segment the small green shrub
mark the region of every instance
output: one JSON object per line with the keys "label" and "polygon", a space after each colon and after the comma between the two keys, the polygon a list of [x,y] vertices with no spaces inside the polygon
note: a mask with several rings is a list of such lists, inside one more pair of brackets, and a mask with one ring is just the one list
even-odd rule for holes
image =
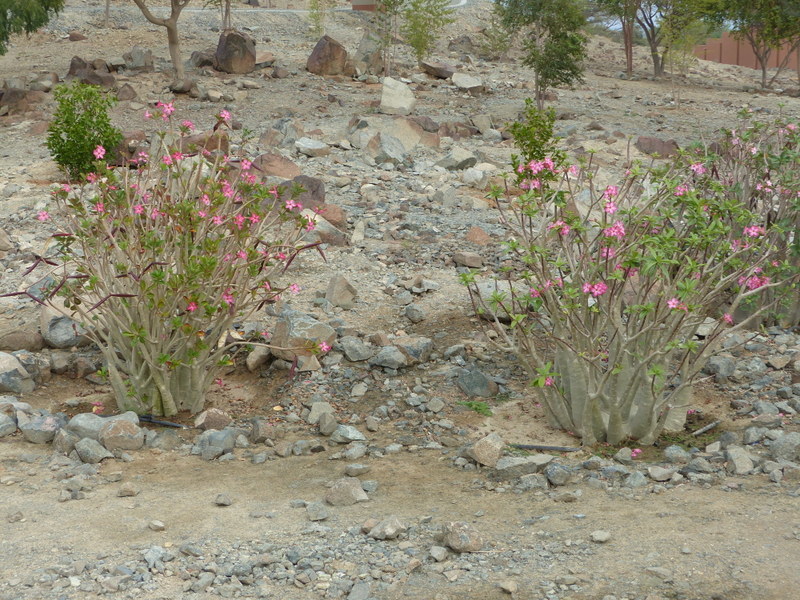
{"label": "small green shrub", "polygon": [[493,413],[489,406],[486,402],[480,401],[464,401],[462,402],[458,402],[458,405],[464,406],[469,409],[481,415],[486,416],[493,416]]}
{"label": "small green shrub", "polygon": [[59,86],[53,92],[58,105],[48,132],[46,145],[55,161],[67,174],[70,179],[74,180],[91,171],[95,160],[93,152],[99,145],[111,152],[124,140],[121,131],[111,124],[108,111],[117,100],[96,86],[75,82],[70,85]]}
{"label": "small green shrub", "polygon": [[536,107],[532,99],[528,98],[525,102],[526,106],[522,119],[510,125],[508,129],[512,136],[516,147],[520,151],[520,155],[512,154],[512,166],[516,172],[520,165],[526,165],[533,161],[542,161],[548,156],[557,161],[562,161],[566,158],[564,152],[557,147],[558,139],[554,134],[555,112],[552,108],[545,110]]}
{"label": "small green shrub", "polygon": [[404,22],[401,29],[407,41],[412,48],[415,57],[419,62],[429,55],[435,44],[439,33],[444,27],[455,20],[453,16],[454,9],[449,6],[449,0],[409,0],[403,11]]}

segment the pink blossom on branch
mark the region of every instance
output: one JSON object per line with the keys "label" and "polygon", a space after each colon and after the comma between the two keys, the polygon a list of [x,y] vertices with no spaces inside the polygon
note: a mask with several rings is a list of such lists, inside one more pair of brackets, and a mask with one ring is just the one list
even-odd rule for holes
{"label": "pink blossom on branch", "polygon": [[99,160],[103,159],[106,153],[106,152],[105,148],[101,145],[99,145],[93,150],[93,154],[96,159]]}

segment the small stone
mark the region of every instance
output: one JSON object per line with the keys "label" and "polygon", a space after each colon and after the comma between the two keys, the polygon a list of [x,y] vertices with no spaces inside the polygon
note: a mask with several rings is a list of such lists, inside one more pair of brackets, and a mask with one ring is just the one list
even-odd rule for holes
{"label": "small stone", "polygon": [[313,522],[322,521],[328,519],[331,514],[323,502],[312,502],[306,505],[306,513],[309,520]]}
{"label": "small stone", "polygon": [[476,368],[475,370],[465,371],[460,374],[457,379],[457,385],[467,396],[488,398],[497,395],[499,388],[498,384]]}
{"label": "small stone", "polygon": [[484,545],[484,540],[477,530],[468,523],[461,521],[445,523],[442,527],[442,540],[443,544],[458,553],[471,552],[476,552],[482,549]]}
{"label": "small stone", "polygon": [[671,469],[667,469],[662,467],[656,466],[652,466],[648,467],[648,476],[655,481],[661,482],[670,480],[675,471]]}
{"label": "small stone", "polygon": [[229,506],[232,504],[232,500],[229,495],[224,493],[220,493],[215,497],[214,502],[215,505],[223,507]]}
{"label": "small stone", "polygon": [[513,595],[517,593],[519,589],[519,585],[516,581],[510,580],[505,580],[500,582],[499,586],[502,591],[509,594]]}
{"label": "small stone", "polygon": [[350,310],[355,306],[355,301],[357,297],[357,291],[353,285],[341,274],[337,274],[330,279],[325,294],[325,299],[335,306]]}
{"label": "small stone", "polygon": [[117,497],[131,497],[136,496],[140,493],[140,489],[131,482],[124,482],[120,487],[117,493]]}
{"label": "small stone", "polygon": [[574,471],[569,467],[559,464],[549,463],[544,470],[544,474],[551,485],[556,486],[560,486],[565,485],[573,479]]}
{"label": "small stone", "polygon": [[497,465],[498,461],[501,457],[505,448],[505,442],[498,434],[492,433],[473,444],[466,452],[467,456],[480,464],[493,468]]}
{"label": "small stone", "polygon": [[104,447],[96,440],[89,438],[84,438],[75,444],[75,450],[82,462],[92,464],[96,464],[107,458],[114,458],[114,455]]}
{"label": "small stone", "polygon": [[471,268],[479,268],[483,266],[483,258],[479,254],[471,252],[461,251],[454,253],[453,260],[457,265],[459,265]]}
{"label": "small stone", "polygon": [[425,320],[426,316],[425,312],[422,308],[417,305],[412,303],[408,305],[404,308],[403,313],[412,323],[419,323]]}
{"label": "small stone", "polygon": [[165,524],[159,520],[151,520],[148,524],[149,529],[159,532],[165,530],[166,528]]}
{"label": "small stone", "polygon": [[134,423],[130,421],[121,419],[117,419],[105,423],[100,430],[98,436],[100,443],[110,451],[123,450],[138,450],[142,448],[144,444],[145,438],[144,430]]}
{"label": "small stone", "polygon": [[334,414],[325,412],[320,415],[318,423],[319,432],[323,435],[329,436],[335,432],[338,426],[338,423]]}
{"label": "small stone", "polygon": [[230,415],[220,409],[212,408],[201,412],[194,420],[195,427],[204,431],[209,430],[222,430],[232,423],[232,419]]}
{"label": "small stone", "polygon": [[664,449],[664,459],[673,464],[687,464],[691,459],[691,455],[686,450],[679,446],[675,445],[671,445]]}
{"label": "small stone", "polygon": [[429,551],[430,556],[436,561],[441,562],[447,559],[449,554],[447,548],[440,546],[432,546]]}
{"label": "small stone", "polygon": [[390,517],[381,521],[377,524],[369,531],[368,536],[374,539],[383,540],[391,540],[396,538],[407,531],[408,527],[395,517]]}
{"label": "small stone", "polygon": [[310,424],[315,425],[319,423],[321,416],[325,413],[334,414],[334,408],[330,403],[323,401],[313,402],[308,415],[305,420]]}
{"label": "small stone", "polygon": [[362,488],[361,483],[357,478],[346,477],[336,481],[329,490],[325,497],[325,501],[332,506],[349,506],[357,503],[366,501],[369,499],[366,493]]}
{"label": "small stone", "polygon": [[20,421],[19,428],[22,433],[24,438],[29,442],[37,444],[44,444],[53,440],[57,431],[61,428],[62,422],[52,416],[37,416],[25,421]]}
{"label": "small stone", "polygon": [[343,444],[347,444],[354,441],[366,441],[366,436],[353,426],[345,425],[342,424],[337,427],[335,431],[331,434],[330,439],[334,442]]}
{"label": "small stone", "polygon": [[610,532],[603,530],[598,530],[591,532],[590,537],[591,541],[602,544],[608,542],[611,538]]}
{"label": "small stone", "polygon": [[725,451],[725,456],[727,463],[727,468],[728,472],[738,475],[743,475],[748,474],[754,469],[754,464],[752,459],[745,448],[738,446],[728,446]]}
{"label": "small stone", "polygon": [[367,473],[371,470],[371,466],[369,465],[358,463],[350,463],[345,468],[345,475],[352,477],[356,477]]}

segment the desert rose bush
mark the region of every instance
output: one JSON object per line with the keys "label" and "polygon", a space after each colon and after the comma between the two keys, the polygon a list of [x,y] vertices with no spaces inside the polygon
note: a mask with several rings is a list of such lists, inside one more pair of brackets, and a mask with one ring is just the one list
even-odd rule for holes
{"label": "desert rose bush", "polygon": [[[160,103],[154,117],[164,119],[166,127],[149,152],[134,157],[132,168],[114,169],[103,163],[106,151],[101,145],[94,149],[95,164],[84,185],[73,189],[65,185],[55,194],[68,220],[64,231],[53,236],[57,251],[49,296],[63,300],[64,307],[86,330],[102,352],[119,409],[169,416],[181,410],[201,411],[205,395],[223,365],[230,364],[236,343],[229,340],[229,330],[282,293],[298,293],[297,284],[278,286],[276,279],[303,248],[302,235],[313,226],[296,200],[298,189],[292,194],[259,183],[249,160],[191,147],[181,141],[195,128],[188,120],[173,128],[173,105]],[[220,135],[230,121],[230,114],[222,110],[213,129]],[[43,211],[38,218],[45,220],[51,217]]]}
{"label": "desert rose bush", "polygon": [[664,168],[632,167],[619,184],[596,190],[591,165],[569,167],[563,155],[521,162],[514,179],[517,188],[493,191],[510,234],[506,247],[514,263],[503,271],[493,293],[481,295],[474,272],[463,276],[478,311],[488,319],[503,347],[515,353],[541,391],[550,424],[574,433],[586,445],[635,439],[649,445],[667,425],[681,426],[691,399],[691,386],[728,331],[740,329],[796,293],[798,224],[800,201],[799,131],[794,124],[757,124],[747,121],[713,145],[692,148]]}

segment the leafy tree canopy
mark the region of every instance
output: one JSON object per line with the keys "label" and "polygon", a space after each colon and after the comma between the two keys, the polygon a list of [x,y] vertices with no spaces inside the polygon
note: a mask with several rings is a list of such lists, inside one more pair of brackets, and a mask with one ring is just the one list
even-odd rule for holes
{"label": "leafy tree canopy", "polygon": [[0,0],[0,55],[5,54],[7,50],[7,44],[11,35],[22,33],[32,33],[44,25],[56,14],[63,9],[64,0]]}

